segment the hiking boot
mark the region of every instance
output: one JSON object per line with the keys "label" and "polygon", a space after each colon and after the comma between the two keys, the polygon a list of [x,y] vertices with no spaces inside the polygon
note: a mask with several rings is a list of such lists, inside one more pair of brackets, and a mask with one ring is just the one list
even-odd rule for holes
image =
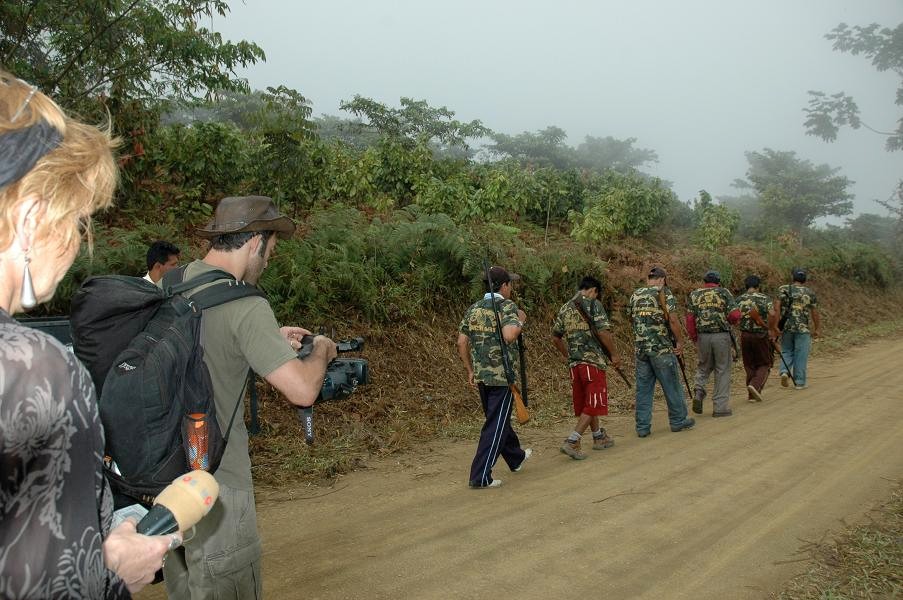
{"label": "hiking boot", "polygon": [[525,452],[525,456],[521,463],[512,471],[516,472],[520,472],[523,467],[525,462],[531,457],[533,452],[531,448],[527,448],[523,451]]}
{"label": "hiking boot", "polygon": [[749,385],[747,388],[750,395],[750,401],[761,402],[764,400],[760,392],[753,386]]}
{"label": "hiking boot", "polygon": [[583,460],[587,458],[587,455],[581,451],[579,441],[575,442],[566,441],[560,448],[560,451],[575,460]]}
{"label": "hiking boot", "polygon": [[692,403],[692,411],[697,414],[703,414],[703,401],[706,395],[706,391],[700,388],[696,388],[694,396]]}
{"label": "hiking boot", "polygon": [[687,418],[677,426],[671,426],[671,432],[678,432],[690,429],[695,426],[695,419],[691,418]]}
{"label": "hiking boot", "polygon": [[601,450],[609,448],[613,446],[615,442],[607,433],[603,428],[601,431],[602,436],[598,438],[593,437],[593,443],[592,450]]}
{"label": "hiking boot", "polygon": [[468,486],[472,489],[479,489],[494,488],[499,487],[503,484],[501,479],[495,479],[487,485],[477,485],[471,484]]}
{"label": "hiking boot", "polygon": [[732,410],[728,409],[730,410],[718,412],[713,412],[712,416],[716,418],[721,417],[728,417],[732,416]]}
{"label": "hiking boot", "polygon": [[780,377],[781,379],[781,383],[782,387],[789,387],[790,378],[789,377],[788,373],[781,373]]}

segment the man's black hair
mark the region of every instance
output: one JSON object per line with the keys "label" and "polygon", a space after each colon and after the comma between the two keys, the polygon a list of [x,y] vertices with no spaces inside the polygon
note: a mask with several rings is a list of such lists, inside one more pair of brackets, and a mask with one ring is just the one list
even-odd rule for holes
{"label": "man's black hair", "polygon": [[751,274],[745,278],[744,284],[747,289],[754,288],[759,288],[761,283],[761,279],[757,275]]}
{"label": "man's black hair", "polygon": [[581,279],[578,290],[588,290],[594,288],[601,294],[602,289],[602,285],[599,279],[591,276],[586,276]]}
{"label": "man's black hair", "polygon": [[147,268],[149,272],[156,263],[165,264],[171,255],[179,256],[181,250],[170,242],[162,240],[156,240],[149,246],[146,257]]}
{"label": "man's black hair", "polygon": [[262,235],[262,240],[260,256],[264,255],[268,240],[273,235],[273,231],[253,231],[251,232],[244,232],[224,234],[211,239],[210,244],[210,249],[213,249],[227,252],[239,249],[255,236]]}
{"label": "man's black hair", "polygon": [[792,282],[805,283],[807,279],[806,271],[800,268],[795,268],[792,273]]}

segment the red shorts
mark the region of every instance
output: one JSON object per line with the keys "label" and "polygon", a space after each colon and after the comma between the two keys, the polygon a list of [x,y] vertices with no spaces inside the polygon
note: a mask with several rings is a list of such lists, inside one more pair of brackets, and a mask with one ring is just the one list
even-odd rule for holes
{"label": "red shorts", "polygon": [[576,417],[582,414],[593,416],[608,416],[608,402],[606,372],[592,365],[582,363],[570,368],[572,383],[574,412]]}

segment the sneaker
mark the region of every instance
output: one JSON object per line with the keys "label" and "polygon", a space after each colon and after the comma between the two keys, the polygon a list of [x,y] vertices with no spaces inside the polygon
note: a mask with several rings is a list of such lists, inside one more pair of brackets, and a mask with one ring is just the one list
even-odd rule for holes
{"label": "sneaker", "polygon": [[750,395],[751,396],[750,401],[762,402],[763,398],[760,392],[753,386],[749,385],[747,388]]}
{"label": "sneaker", "polygon": [[592,450],[601,450],[606,449],[611,447],[615,444],[614,440],[610,437],[604,429],[601,430],[602,436],[596,439],[594,436]]}
{"label": "sneaker", "polygon": [[527,448],[523,451],[525,452],[525,456],[521,463],[512,471],[516,472],[520,472],[523,467],[525,462],[531,457],[533,452],[531,448]]}
{"label": "sneaker", "polygon": [[808,388],[808,385],[804,384],[805,385],[795,385],[795,389],[798,390],[803,390]]}
{"label": "sneaker", "polygon": [[721,417],[728,417],[732,416],[732,410],[726,410],[728,411],[717,412],[713,412],[712,416],[716,418]]}
{"label": "sneaker", "polygon": [[789,387],[790,378],[789,377],[788,373],[781,373],[780,378],[781,376],[781,383],[782,387]]}
{"label": "sneaker", "polygon": [[496,488],[502,485],[502,479],[495,479],[487,485],[478,485],[470,484],[469,487],[473,489],[477,489]]}
{"label": "sneaker", "polygon": [[680,424],[676,426],[671,426],[671,432],[678,432],[690,429],[694,427],[695,423],[695,419],[691,418],[687,418]]}
{"label": "sneaker", "polygon": [[638,431],[637,433],[638,437],[643,438],[647,437],[651,435],[651,431]]}
{"label": "sneaker", "polygon": [[580,450],[580,446],[579,441],[574,443],[567,441],[560,447],[560,451],[575,460],[583,460],[587,458],[587,455]]}

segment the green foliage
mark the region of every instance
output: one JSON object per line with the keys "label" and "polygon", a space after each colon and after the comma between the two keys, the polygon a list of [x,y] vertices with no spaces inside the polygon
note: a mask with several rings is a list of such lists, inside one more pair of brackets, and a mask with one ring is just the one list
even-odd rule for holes
{"label": "green foliage", "polygon": [[889,287],[894,280],[894,264],[888,255],[874,244],[851,241],[840,236],[822,233],[823,241],[816,247],[813,259],[813,266],[820,270],[834,273],[841,277],[864,284],[884,288]]}
{"label": "green foliage", "polygon": [[247,140],[234,125],[215,123],[197,123],[191,126],[176,125],[161,128],[148,137],[148,151],[132,171],[130,186],[134,193],[126,194],[124,207],[133,207],[138,201],[146,208],[163,204],[173,211],[173,217],[188,223],[194,222],[210,214],[209,205],[226,196],[241,195],[251,174],[252,157]]}
{"label": "green foliage", "polygon": [[[236,69],[249,66],[266,57],[258,45],[248,42],[224,42],[220,34],[200,26],[214,14],[225,16],[229,8],[226,0],[85,0],[78,2],[0,2],[0,62],[21,78],[28,80],[67,108],[95,120],[111,112],[115,123],[122,125],[121,115],[135,110],[136,102],[148,108],[161,98],[196,99],[214,90],[244,90],[247,84],[235,74]],[[125,124],[121,130],[126,131],[133,125]]]}
{"label": "green foliage", "polygon": [[404,97],[400,98],[401,109],[392,108],[369,98],[355,95],[352,101],[342,101],[340,108],[366,121],[365,126],[409,148],[419,145],[427,145],[431,142],[435,142],[441,146],[467,148],[467,140],[482,137],[491,132],[477,120],[466,123],[454,119],[454,112],[445,107],[433,108],[424,100],[417,101]]}
{"label": "green foliage", "polygon": [[589,243],[602,242],[609,238],[623,235],[638,236],[648,232],[663,220],[671,206],[675,195],[662,185],[661,181],[657,179],[649,180],[635,174],[622,175],[615,172],[610,172],[599,180],[598,189],[587,188],[583,211],[571,211],[570,218],[573,224],[572,234],[577,240]]}
{"label": "green foliage", "polygon": [[613,170],[623,173],[628,173],[639,169],[649,163],[658,163],[658,157],[656,152],[652,150],[632,147],[638,139],[632,138],[621,140],[608,136],[603,138],[590,136],[586,136],[584,142],[577,146],[575,154],[578,167],[590,170],[600,174],[608,170]]}
{"label": "green foliage", "polygon": [[701,190],[699,199],[695,204],[694,211],[697,221],[697,241],[705,250],[714,251],[730,243],[739,225],[739,213],[723,205],[714,203],[711,197],[705,190]]}
{"label": "green foliage", "polygon": [[832,168],[825,164],[815,166],[809,161],[797,158],[795,152],[783,152],[766,148],[763,152],[746,152],[750,166],[746,174],[750,184],[757,194],[764,213],[772,225],[779,230],[787,227],[798,233],[819,217],[832,215],[843,216],[852,212],[852,195],[847,189],[853,182],[844,176],[837,174],[840,168]]}
{"label": "green foliage", "polygon": [[490,152],[500,157],[510,157],[522,164],[534,167],[553,167],[559,169],[566,169],[574,163],[573,150],[563,142],[568,137],[564,130],[556,126],[550,126],[545,129],[534,133],[526,132],[513,136],[501,133],[495,133],[491,136],[495,143],[486,147]]}
{"label": "green foliage", "polygon": [[487,147],[491,154],[505,158],[511,158],[531,168],[552,168],[561,170],[578,169],[601,174],[611,170],[626,174],[636,171],[648,163],[655,163],[659,159],[653,150],[633,148],[636,138],[621,140],[609,136],[603,137],[586,136],[582,143],[575,148],[568,146],[565,142],[567,135],[564,130],[556,126],[550,126],[535,133],[525,132],[514,136],[498,133],[491,135],[494,143]]}
{"label": "green foliage", "polygon": [[[903,105],[903,23],[893,28],[882,28],[876,23],[863,27],[842,23],[824,37],[833,42],[834,50],[866,57],[879,72],[892,71],[902,78],[894,101],[898,105]],[[903,118],[898,120],[897,128],[890,132],[878,131],[861,120],[858,107],[853,98],[842,91],[831,95],[817,91],[810,91],[809,107],[804,110],[807,115],[805,126],[808,134],[817,136],[828,142],[835,141],[840,127],[849,126],[855,129],[862,127],[881,135],[887,136],[886,149],[892,151],[903,149]]]}

